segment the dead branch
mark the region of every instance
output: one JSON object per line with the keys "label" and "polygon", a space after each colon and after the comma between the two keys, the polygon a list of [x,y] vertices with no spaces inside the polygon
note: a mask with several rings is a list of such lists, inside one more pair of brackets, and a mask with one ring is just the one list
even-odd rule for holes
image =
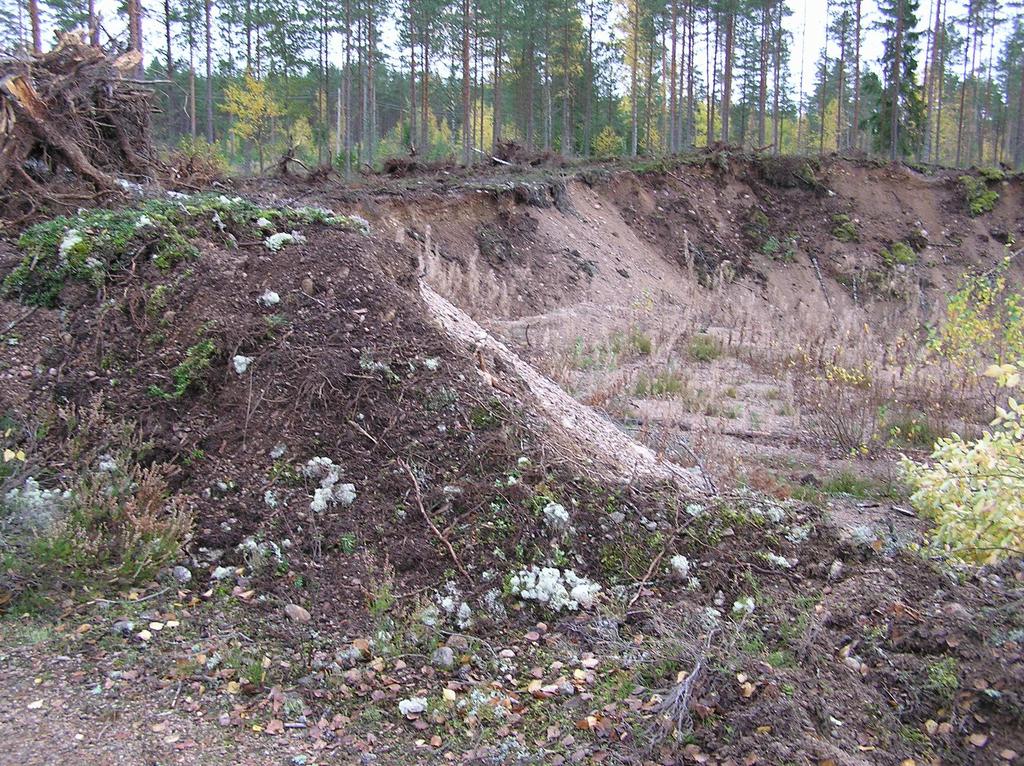
{"label": "dead branch", "polygon": [[410,467],[406,462],[400,460],[398,461],[412,482],[417,505],[421,514],[434,534],[446,547],[454,563],[462,575],[469,580],[469,575],[463,566],[454,549],[449,541],[443,534],[430,517],[423,504],[419,483]]}

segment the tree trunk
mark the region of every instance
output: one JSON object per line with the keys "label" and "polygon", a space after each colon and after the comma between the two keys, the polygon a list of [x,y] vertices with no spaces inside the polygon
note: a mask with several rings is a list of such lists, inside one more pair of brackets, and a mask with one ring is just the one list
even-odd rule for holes
{"label": "tree trunk", "polygon": [[416,94],[416,53],[413,2],[409,0],[407,4],[409,47],[409,65],[410,69],[409,88],[409,149],[415,151],[418,140],[417,122],[418,104]]}
{"label": "tree trunk", "polygon": [[668,150],[671,155],[678,152],[677,117],[678,106],[677,101],[677,81],[678,15],[677,0],[671,0],[670,27],[670,56],[668,81],[669,85],[669,103],[668,120],[669,124],[668,139]]}
{"label": "tree trunk", "polygon": [[856,0],[855,7],[855,46],[854,55],[855,59],[854,72],[855,81],[854,88],[853,125],[854,147],[860,150],[861,144],[860,117],[861,97],[861,68],[862,0]]}
{"label": "tree trunk", "polygon": [[727,144],[730,139],[730,119],[733,66],[733,57],[735,26],[735,13],[731,7],[727,14],[726,23],[725,49],[723,62],[721,119],[722,123],[722,140]]}
{"label": "tree trunk", "polygon": [[970,0],[967,19],[967,34],[965,41],[964,60],[960,91],[955,164],[958,168],[961,164],[966,97],[968,63],[970,58],[969,53],[974,32],[973,27],[973,18],[974,0]]}
{"label": "tree trunk", "polygon": [[638,137],[639,125],[637,76],[639,41],[639,0],[632,0],[633,19],[632,36],[632,58],[630,64],[630,89],[631,123],[630,155],[635,158],[638,154]]}
{"label": "tree trunk", "polygon": [[[844,145],[843,114],[846,54],[846,36],[848,31],[845,26],[845,20],[840,24],[840,55],[837,67],[837,106],[836,129],[836,150],[841,151]],[[841,19],[846,19],[845,15],[841,15]]]}
{"label": "tree trunk", "polygon": [[204,7],[205,39],[205,55],[206,59],[205,66],[206,81],[205,86],[206,108],[206,139],[209,144],[213,144],[215,140],[213,98],[213,70],[212,47],[212,0],[205,0]]}
{"label": "tree trunk", "polygon": [[778,155],[781,151],[781,122],[780,105],[781,71],[782,27],[782,20],[783,4],[780,0],[776,0],[776,6],[777,16],[774,20],[773,39],[773,94],[772,137],[773,154]]}
{"label": "tree trunk", "polygon": [[764,147],[766,143],[766,120],[767,98],[768,66],[768,42],[770,26],[769,20],[771,0],[764,0],[762,7],[760,47],[759,58],[759,79],[757,121],[758,148]]}
{"label": "tree trunk", "polygon": [[98,47],[100,43],[99,32],[99,25],[95,5],[95,0],[88,0],[87,5],[87,20],[89,35],[89,44]]}
{"label": "tree trunk", "polygon": [[904,11],[903,0],[898,0],[897,5],[898,9],[892,78],[891,126],[890,147],[890,160],[895,163],[898,157],[899,109],[901,86],[902,51],[904,30]]}
{"label": "tree trunk", "polygon": [[462,164],[468,167],[471,163],[471,146],[472,142],[471,133],[470,99],[471,95],[470,80],[470,42],[469,19],[469,0],[462,0],[462,112],[463,116],[462,135]]}
{"label": "tree trunk", "polygon": [[584,110],[583,143],[582,151],[584,156],[589,157],[592,149],[593,111],[593,43],[594,21],[594,0],[588,0],[588,19],[586,53],[584,64]]}
{"label": "tree trunk", "polygon": [[494,124],[492,128],[492,139],[489,140],[496,146],[502,141],[502,57],[503,53],[502,46],[505,40],[505,0],[498,0],[498,26],[495,32],[495,71],[491,97],[494,102]]}
{"label": "tree trunk", "polygon": [[573,137],[571,111],[570,73],[569,26],[569,8],[565,6],[563,22],[563,49],[562,64],[563,68],[562,97],[562,132],[560,144],[561,154],[565,157],[573,157]]}
{"label": "tree trunk", "polygon": [[177,101],[176,88],[174,82],[174,66],[172,42],[172,18],[170,0],[164,0],[164,16],[166,57],[165,70],[168,81],[167,96],[168,137],[173,141],[178,135],[180,126],[179,121],[179,115],[177,111]]}
{"label": "tree trunk", "polygon": [[344,102],[344,170],[346,179],[352,176],[352,144],[351,121],[352,93],[351,68],[351,0],[345,0],[345,43],[343,81],[342,85],[344,92],[343,96]]}
{"label": "tree trunk", "polygon": [[[129,50],[143,54],[142,13],[141,0],[128,0],[127,7],[129,19]],[[139,63],[136,68],[135,73],[137,77],[141,77],[143,73],[143,65],[141,55]]]}
{"label": "tree trunk", "polygon": [[429,56],[430,52],[429,39],[429,23],[426,23],[421,31],[421,42],[423,54],[422,61],[423,65],[421,95],[421,143],[425,152],[430,150],[430,121],[429,90],[430,86],[429,79],[430,75]]}
{"label": "tree trunk", "polygon": [[941,41],[939,52],[937,97],[934,140],[932,162],[942,163],[942,114],[945,101],[945,79],[946,51],[945,21],[946,17],[946,4],[943,0],[939,3],[942,8]]}

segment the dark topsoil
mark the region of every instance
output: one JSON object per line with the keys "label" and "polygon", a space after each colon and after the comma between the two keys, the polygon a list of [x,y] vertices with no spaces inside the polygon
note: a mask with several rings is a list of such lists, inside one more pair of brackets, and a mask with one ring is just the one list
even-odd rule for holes
{"label": "dark topsoil", "polygon": [[[462,739],[450,722],[428,721],[428,731],[415,730],[394,711],[416,680],[374,684],[343,694],[306,652],[281,683],[301,691],[314,711],[379,704],[385,715],[375,752],[383,762],[433,762],[450,744],[456,757],[514,763],[495,742],[517,736],[529,753],[517,762],[555,762],[564,757],[586,762],[863,763],[997,763],[1006,749],[1024,753],[1024,628],[1021,565],[955,574],[900,547],[883,532],[873,543],[842,539],[817,509],[789,502],[783,523],[766,521],[759,498],[732,495],[703,501],[709,512],[694,520],[668,487],[603,487],[546,449],[543,426],[479,378],[473,360],[460,355],[427,320],[416,289],[416,262],[411,250],[374,238],[311,224],[307,242],[272,254],[260,245],[228,249],[221,234],[200,235],[200,258],[161,273],[144,256],[102,286],[68,285],[58,309],[29,311],[11,299],[0,302],[0,326],[18,345],[5,345],[0,380],[0,410],[19,423],[42,423],[59,407],[82,405],[101,394],[107,411],[133,420],[153,446],[147,459],[174,464],[173,491],[191,497],[197,526],[184,561],[193,570],[193,595],[212,599],[208,574],[216,565],[246,566],[236,546],[247,538],[287,542],[286,564],[246,572],[239,585],[265,596],[248,603],[246,630],[295,648],[314,644],[330,651],[401,618],[453,582],[473,607],[472,646],[521,646],[517,667],[502,678],[521,697],[512,724],[540,716],[525,690],[529,666],[591,650],[602,662],[601,678],[620,695],[585,693],[557,703],[573,721],[593,714],[600,725],[577,727],[575,744],[538,740],[523,726],[497,726],[497,736]],[[509,617],[481,607],[479,597],[523,564],[557,561],[604,584],[629,586],[618,606],[562,617],[504,599]],[[334,459],[359,494],[353,506],[313,515],[308,505],[313,489],[294,469],[315,455]],[[651,691],[668,689],[695,669],[696,684],[681,717],[692,719],[693,735],[677,741],[658,735]],[[150,386],[167,388],[173,368],[200,337],[214,340],[217,352],[210,372],[178,401],[152,396]],[[574,530],[554,549],[540,510],[550,498],[569,508]],[[694,591],[665,577],[666,563],[675,553],[687,555],[701,584]],[[445,737],[442,752],[411,753],[409,742],[437,731]],[[294,624],[280,614],[286,603],[304,604],[314,616],[309,624]],[[523,644],[522,634],[542,618],[557,639]],[[757,609],[741,621],[728,616],[734,600],[754,595]],[[451,673],[464,683],[489,681],[487,665]],[[76,471],[51,452],[49,481]],[[249,373],[239,376],[230,363],[236,353],[255,358]],[[281,304],[263,309],[257,299],[268,288],[281,294]],[[156,285],[167,285],[165,305],[146,311]],[[784,570],[762,557],[767,550],[797,562]],[[454,547],[457,563],[427,523],[425,513]],[[16,248],[3,244],[4,272],[17,262]],[[701,615],[714,605],[724,614],[713,628]],[[806,541],[790,542],[793,525],[810,529]],[[386,580],[395,601],[378,599]],[[406,464],[422,491],[422,512]],[[263,501],[268,489],[278,498],[276,508]],[[217,631],[216,608],[206,630]]]}

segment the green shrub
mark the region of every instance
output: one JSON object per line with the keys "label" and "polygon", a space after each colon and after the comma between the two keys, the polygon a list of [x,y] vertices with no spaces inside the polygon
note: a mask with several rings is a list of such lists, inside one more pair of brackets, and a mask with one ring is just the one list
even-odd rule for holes
{"label": "green shrub", "polygon": [[143,468],[148,448],[133,424],[109,417],[98,398],[85,407],[61,411],[59,416],[67,431],[61,446],[61,483],[55,487],[44,488],[49,470],[36,464],[40,480],[24,475],[18,488],[0,497],[0,515],[4,520],[3,550],[6,568],[22,589],[16,596],[20,604],[41,604],[82,585],[82,594],[150,581],[159,569],[173,562],[189,539],[193,520],[186,497],[170,495],[168,482],[173,466],[155,463]]}
{"label": "green shrub", "polygon": [[892,268],[901,265],[908,266],[916,264],[918,259],[917,253],[910,246],[903,242],[896,242],[889,248],[884,248],[881,252],[881,256],[887,267]]}
{"label": "green shrub", "polygon": [[720,357],[722,353],[722,348],[720,342],[712,336],[706,333],[700,333],[693,336],[690,342],[689,349],[689,354],[695,361],[702,362],[710,362]]}
{"label": "green shrub", "polygon": [[839,241],[845,243],[854,243],[859,241],[859,232],[855,223],[848,214],[837,214],[832,217],[833,228],[832,231],[832,236]]}
{"label": "green shrub", "polygon": [[202,378],[211,365],[211,361],[217,352],[217,346],[212,340],[206,339],[188,348],[184,359],[172,370],[173,389],[168,392],[157,386],[152,386],[149,391],[152,395],[171,400],[180,399],[188,390],[201,383]]}
{"label": "green shrub", "polygon": [[[975,563],[994,563],[1007,557],[1024,555],[1024,405],[1009,395],[1005,409],[998,406],[992,427],[975,440],[966,440],[957,434],[938,440],[929,462],[914,462],[904,457],[902,465],[907,482],[912,491],[911,502],[919,512],[933,520],[932,541],[935,547],[956,558]],[[1006,389],[1020,388],[1021,383],[1021,366],[1007,363],[990,367],[985,373]]]}
{"label": "green shrub", "polygon": [[634,388],[635,396],[649,398],[677,398],[683,395],[687,389],[687,381],[677,373],[671,370],[663,370],[653,375],[641,374],[638,378]]}
{"label": "green shrub", "polygon": [[962,192],[967,203],[970,215],[975,217],[992,211],[999,199],[998,191],[989,188],[984,177],[980,178],[968,175],[962,175],[959,180]]}

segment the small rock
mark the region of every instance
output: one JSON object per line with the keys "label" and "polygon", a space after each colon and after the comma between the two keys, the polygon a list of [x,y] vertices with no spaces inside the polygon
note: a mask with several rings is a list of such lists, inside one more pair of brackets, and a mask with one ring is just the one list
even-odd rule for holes
{"label": "small rock", "polygon": [[467,638],[460,634],[452,634],[446,642],[446,645],[456,651],[466,651],[469,647],[469,643]]}
{"label": "small rock", "polygon": [[405,716],[416,715],[425,712],[427,705],[427,699],[419,697],[415,697],[401,700],[398,705],[400,713]]}
{"label": "small rock", "polygon": [[438,669],[449,670],[455,665],[455,655],[452,648],[448,646],[442,646],[435,650],[431,657],[431,664]]}
{"label": "small rock", "polygon": [[609,514],[609,518],[612,522],[616,524],[620,524],[624,522],[626,517],[621,511],[615,511]]}
{"label": "small rock", "polygon": [[134,624],[132,621],[125,619],[118,619],[111,627],[111,632],[112,632],[123,637],[129,637],[134,631]]}
{"label": "small rock", "polygon": [[303,293],[309,296],[312,296],[314,292],[314,284],[312,279],[307,276],[302,280],[301,285],[301,289]]}
{"label": "small rock", "polygon": [[189,569],[181,565],[177,565],[172,570],[172,574],[175,580],[181,583],[188,583],[192,578],[192,574]]}
{"label": "small rock", "polygon": [[842,562],[838,560],[834,560],[830,567],[828,576],[830,580],[836,581],[840,579],[843,572],[844,566]]}
{"label": "small rock", "polygon": [[211,574],[211,578],[215,580],[224,580],[231,576],[235,571],[229,567],[217,566]]}
{"label": "small rock", "polygon": [[969,610],[959,602],[952,602],[943,606],[942,611],[946,616],[965,621],[969,621],[973,619],[973,616],[970,610]]}
{"label": "small rock", "polygon": [[295,604],[287,604],[284,609],[286,615],[295,622],[305,623],[311,621],[311,615],[306,609],[299,605]]}

